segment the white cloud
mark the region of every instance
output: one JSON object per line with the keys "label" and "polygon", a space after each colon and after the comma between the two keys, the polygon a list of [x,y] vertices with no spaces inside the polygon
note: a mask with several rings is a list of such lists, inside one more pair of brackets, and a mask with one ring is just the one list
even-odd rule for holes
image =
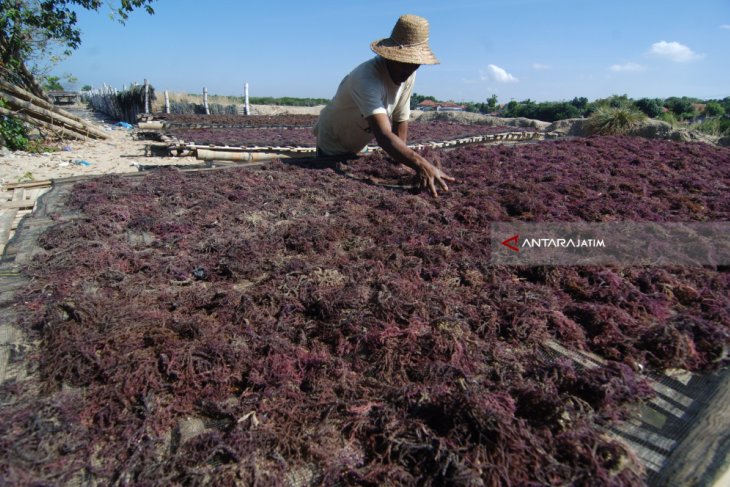
{"label": "white cloud", "polygon": [[490,80],[495,81],[501,83],[515,83],[519,81],[519,79],[515,77],[504,69],[493,64],[488,65],[486,73],[481,72],[481,80]]}
{"label": "white cloud", "polygon": [[724,24],[719,27],[722,29],[730,30],[730,24]]}
{"label": "white cloud", "polygon": [[688,62],[700,59],[704,57],[704,54],[697,54],[688,47],[678,42],[671,42],[661,41],[656,43],[655,43],[650,47],[649,54],[659,57],[667,59],[674,62]]}
{"label": "white cloud", "polygon": [[615,72],[637,72],[644,71],[644,66],[633,62],[628,62],[623,64],[616,64],[612,65],[609,69]]}
{"label": "white cloud", "polygon": [[531,66],[536,70],[544,70],[551,69],[551,66],[539,63],[535,63]]}

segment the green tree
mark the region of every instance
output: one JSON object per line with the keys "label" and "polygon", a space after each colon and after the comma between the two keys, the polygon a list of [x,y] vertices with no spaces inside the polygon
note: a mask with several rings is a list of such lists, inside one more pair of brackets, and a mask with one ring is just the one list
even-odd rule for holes
{"label": "green tree", "polygon": [[730,97],[726,97],[719,101],[719,102],[722,106],[724,109],[726,114],[730,113]]}
{"label": "green tree", "polygon": [[571,100],[570,104],[577,108],[581,113],[581,114],[587,109],[589,102],[587,98],[585,97],[575,97]]}
{"label": "green tree", "polygon": [[112,16],[124,24],[130,13],[136,9],[141,8],[151,14],[155,13],[150,5],[156,0],[0,0],[0,62],[12,74],[16,81],[38,95],[42,95],[42,90],[27,67],[29,60],[36,51],[43,48],[50,42],[55,42],[68,54],[79,47],[81,43],[81,32],[77,26],[77,17],[74,7],[95,11],[106,5],[111,9]]}
{"label": "green tree", "polygon": [[436,102],[437,100],[435,97],[422,95],[414,92],[411,97],[410,103],[410,107],[411,109],[415,109],[418,105],[420,103],[425,100],[430,100]]}
{"label": "green tree", "polygon": [[719,117],[723,116],[726,112],[723,106],[719,102],[711,101],[705,105],[704,114],[709,117]]}
{"label": "green tree", "polygon": [[648,98],[642,98],[634,102],[635,107],[638,109],[649,117],[653,118],[657,117],[663,113],[663,100],[656,98],[652,99]]}
{"label": "green tree", "polygon": [[609,97],[602,99],[598,99],[594,101],[596,108],[604,107],[613,108],[627,108],[631,106],[632,102],[625,93],[624,95],[612,95]]}
{"label": "green tree", "polygon": [[487,100],[486,108],[487,112],[493,112],[497,110],[498,106],[498,99],[496,94],[492,94]]}
{"label": "green tree", "polygon": [[695,110],[693,104],[698,100],[687,97],[670,97],[665,100],[665,107],[668,109],[680,119],[693,118]]}
{"label": "green tree", "polygon": [[47,76],[43,84],[43,88],[48,91],[63,91],[64,89],[63,85],[60,82],[60,77],[56,76]]}

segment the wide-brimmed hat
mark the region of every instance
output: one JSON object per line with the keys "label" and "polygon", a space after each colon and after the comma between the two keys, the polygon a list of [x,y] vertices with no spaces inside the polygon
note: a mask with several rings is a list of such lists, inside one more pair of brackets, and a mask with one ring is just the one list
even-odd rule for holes
{"label": "wide-brimmed hat", "polygon": [[390,37],[371,42],[371,49],[384,58],[405,63],[418,64],[440,64],[428,44],[429,36],[429,24],[427,20],[415,15],[406,14],[400,17],[394,27]]}

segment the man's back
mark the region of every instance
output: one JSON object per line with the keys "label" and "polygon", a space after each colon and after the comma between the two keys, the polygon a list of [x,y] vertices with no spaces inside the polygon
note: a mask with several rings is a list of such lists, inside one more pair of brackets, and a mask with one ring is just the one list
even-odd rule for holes
{"label": "man's back", "polygon": [[325,154],[333,154],[358,153],[371,141],[373,137],[366,117],[379,113],[385,114],[394,122],[407,121],[410,116],[410,103],[415,77],[415,72],[403,84],[396,84],[391,79],[384,59],[377,56],[358,66],[342,80],[333,99],[322,111],[315,130],[318,138],[318,146]]}

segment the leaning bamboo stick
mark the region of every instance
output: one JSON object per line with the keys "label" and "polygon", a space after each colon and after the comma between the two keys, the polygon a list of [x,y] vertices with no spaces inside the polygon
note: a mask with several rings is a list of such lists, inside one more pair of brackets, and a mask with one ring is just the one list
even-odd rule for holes
{"label": "leaning bamboo stick", "polygon": [[245,152],[231,152],[202,149],[198,149],[196,152],[196,158],[200,160],[222,160],[248,162],[253,162],[277,159],[285,159],[293,157],[289,154],[275,153]]}
{"label": "leaning bamboo stick", "polygon": [[29,101],[23,100],[12,95],[0,91],[1,94],[11,108],[18,110],[23,110],[33,118],[39,119],[51,124],[55,124],[62,125],[70,130],[84,135],[91,138],[104,139],[108,137],[106,134],[83,123],[70,119],[50,110],[38,106]]}
{"label": "leaning bamboo stick", "polygon": [[89,138],[84,134],[73,131],[66,127],[53,124],[37,118],[32,117],[25,113],[21,112],[17,112],[0,107],[0,114],[17,118],[27,123],[32,124],[51,130],[55,134],[64,137],[80,140],[86,140]]}
{"label": "leaning bamboo stick", "polygon": [[[29,92],[6,81],[0,79],[0,91],[5,91],[23,100],[31,102],[38,106],[58,113],[65,117],[76,121],[83,124],[88,125],[88,121],[71,113],[61,109],[44,99],[40,98]],[[105,136],[107,135],[102,132],[99,132]]]}

